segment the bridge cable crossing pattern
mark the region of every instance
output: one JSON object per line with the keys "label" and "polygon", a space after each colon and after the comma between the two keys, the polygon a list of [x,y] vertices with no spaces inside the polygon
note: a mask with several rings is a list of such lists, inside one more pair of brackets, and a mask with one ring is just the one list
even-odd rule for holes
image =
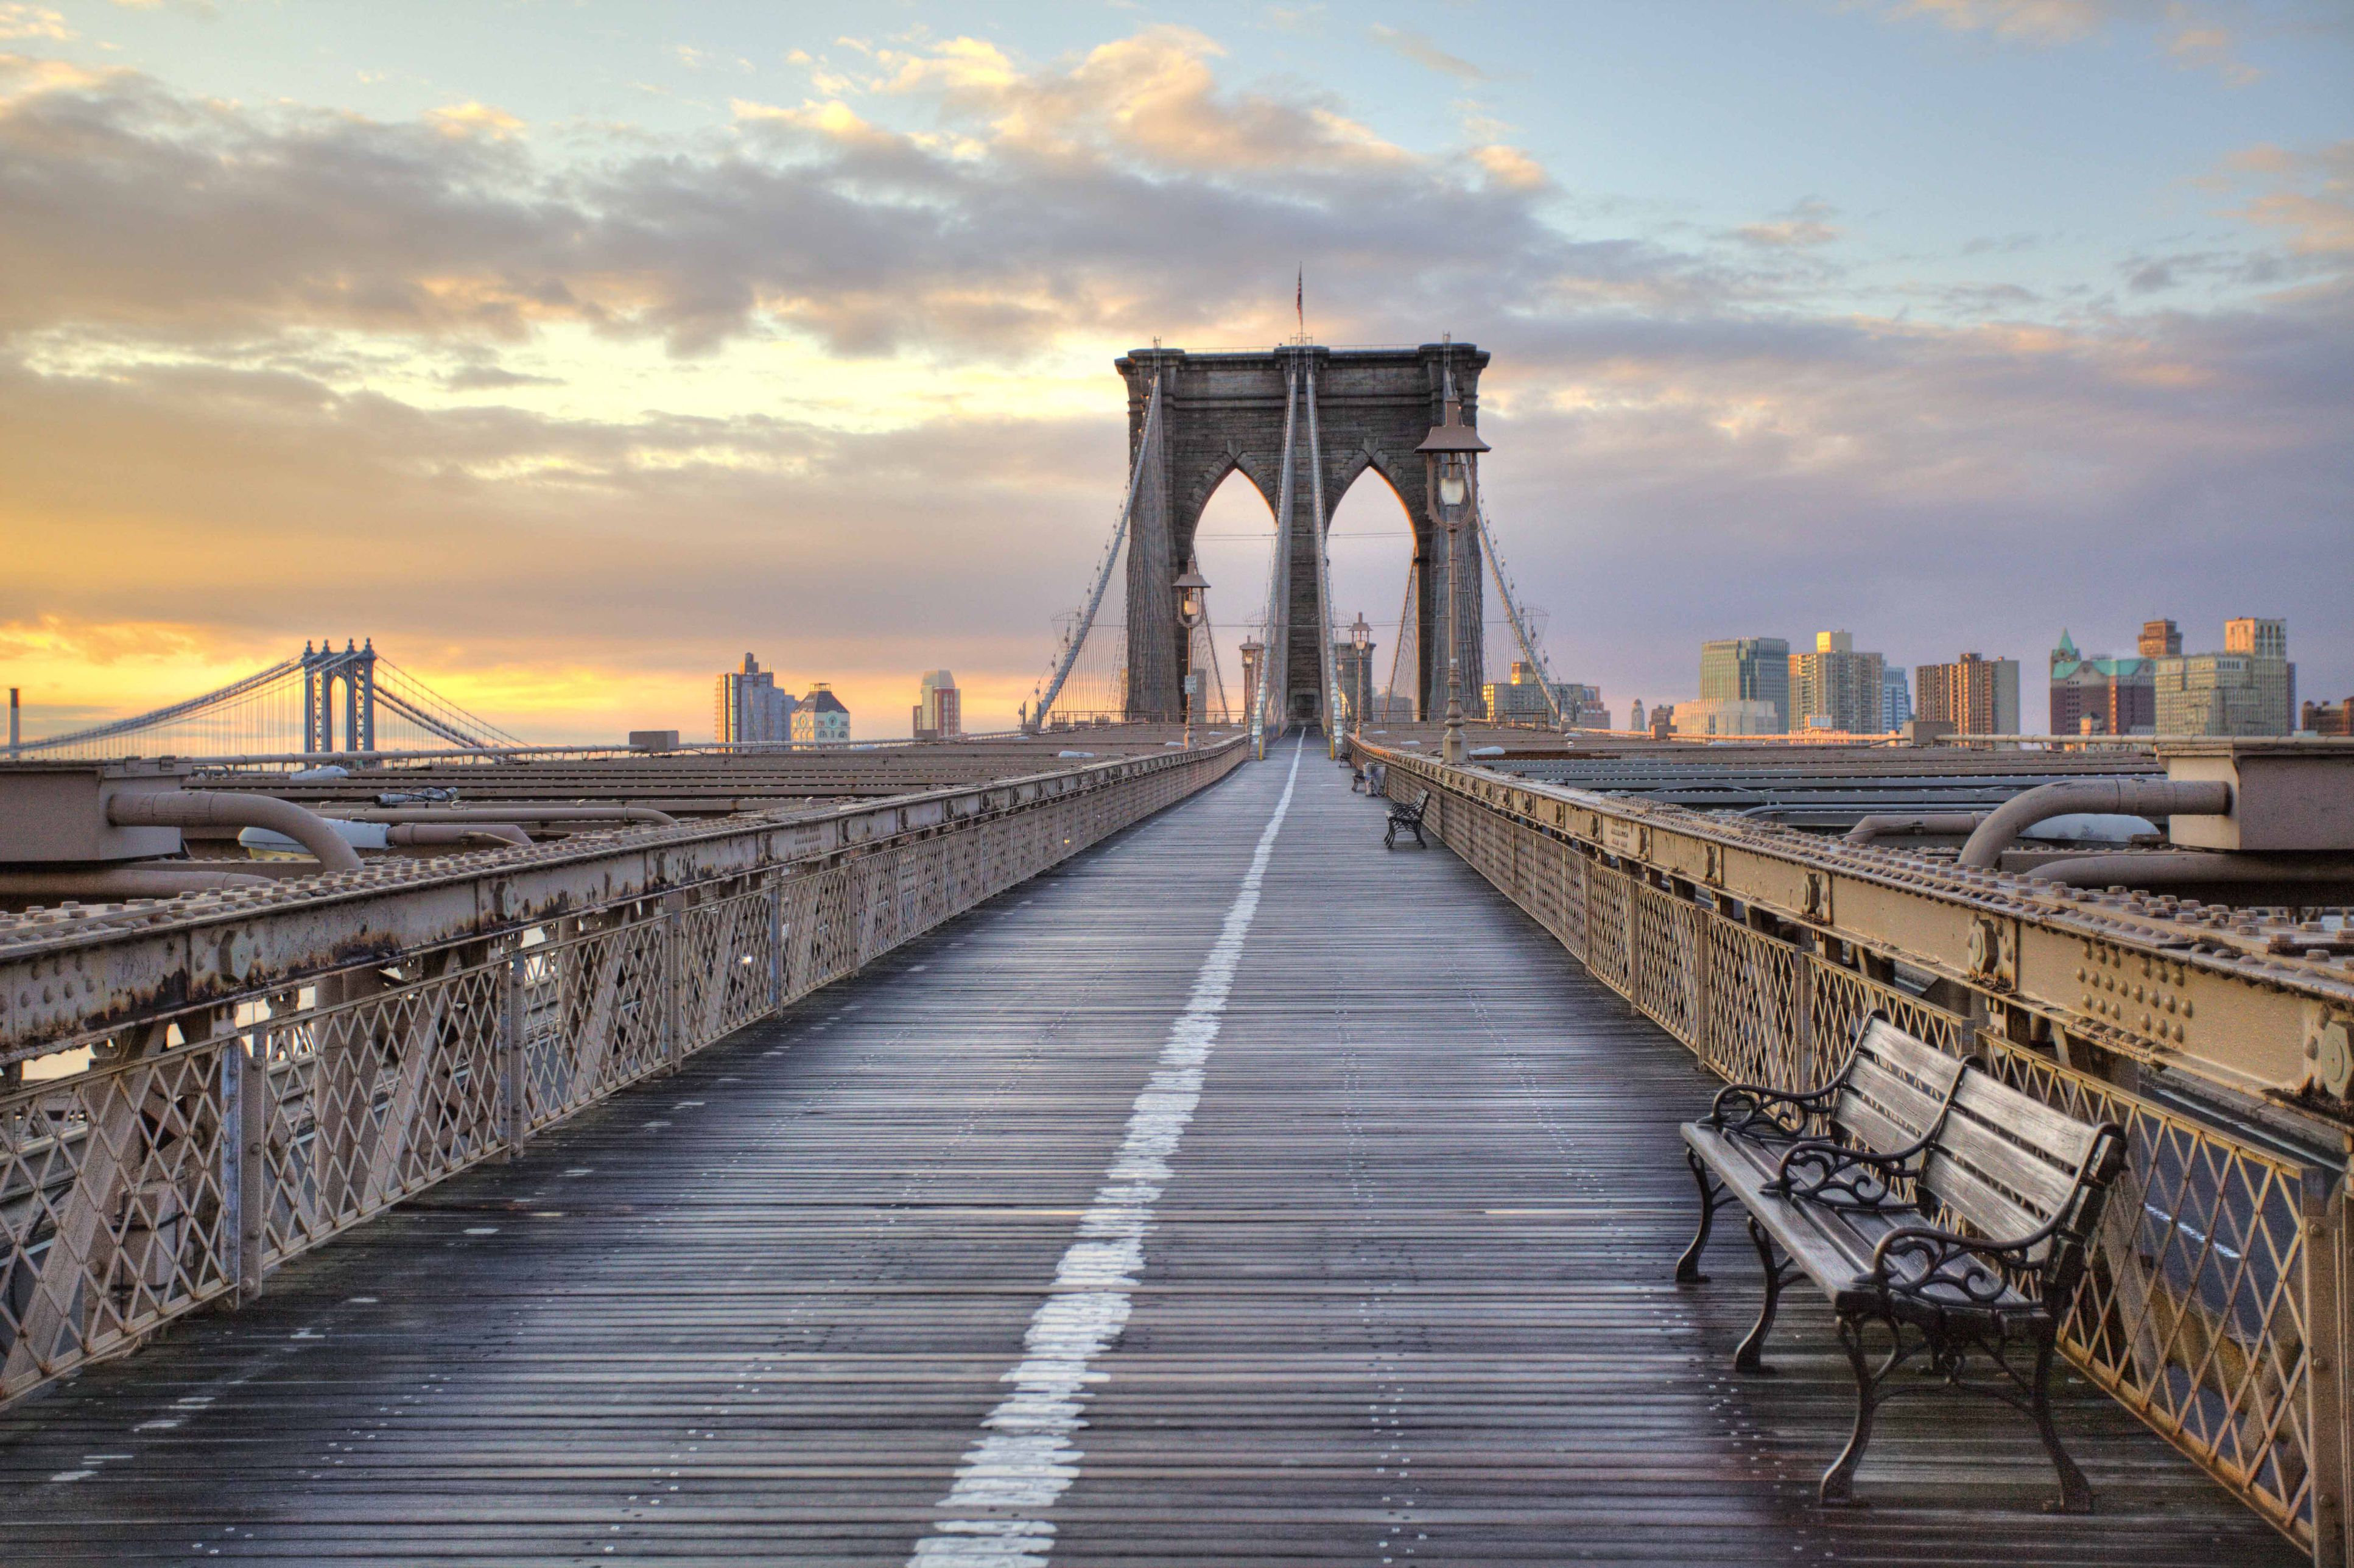
{"label": "bridge cable crossing pattern", "polygon": [[1033,705],[1030,727],[1043,727],[1092,631],[1108,587],[1120,560],[1161,422],[1163,392],[1161,383],[1156,379],[1148,405],[1138,445],[1132,460],[1129,484],[1111,537],[1079,621],[1063,648],[1041,694]]}
{"label": "bridge cable crossing pattern", "polygon": [[1240,964],[1275,843],[1292,803],[1305,736],[1296,744],[1286,782],[1214,941],[1200,966],[1185,1008],[1172,1024],[1152,1075],[1135,1098],[1125,1135],[1024,1337],[1023,1358],[1003,1378],[1014,1386],[982,1422],[985,1432],[970,1448],[940,1508],[949,1511],[910,1557],[908,1568],[1043,1568],[1051,1556],[1056,1527],[1045,1516],[1076,1478],[1083,1453],[1073,1442],[1096,1363],[1116,1342],[1131,1314],[1131,1292],[1144,1266],[1143,1245],[1174,1155],[1199,1103],[1206,1065]]}
{"label": "bridge cable crossing pattern", "polygon": [[1567,728],[1570,717],[1564,712],[1549,667],[1537,639],[1533,636],[1502,567],[1484,506],[1483,497],[1474,508],[1479,539],[1520,651],[1539,679],[1539,688],[1557,726]]}

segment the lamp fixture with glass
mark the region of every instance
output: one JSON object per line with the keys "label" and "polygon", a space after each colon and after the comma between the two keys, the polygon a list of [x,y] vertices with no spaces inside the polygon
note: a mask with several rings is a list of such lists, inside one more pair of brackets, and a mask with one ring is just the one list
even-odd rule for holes
{"label": "lamp fixture with glass", "polygon": [[1465,759],[1460,652],[1460,557],[1459,536],[1475,497],[1476,455],[1492,449],[1462,421],[1461,405],[1451,375],[1451,339],[1443,366],[1443,423],[1433,429],[1417,449],[1426,458],[1437,516],[1447,535],[1446,638],[1448,687],[1442,759],[1449,765],[1460,765]]}
{"label": "lamp fixture with glass", "polygon": [[1181,702],[1183,712],[1183,745],[1189,750],[1193,743],[1193,724],[1201,686],[1199,671],[1192,666],[1193,633],[1205,621],[1207,580],[1199,573],[1197,562],[1189,561],[1185,571],[1174,580],[1182,642],[1186,650],[1186,672],[1183,677]]}

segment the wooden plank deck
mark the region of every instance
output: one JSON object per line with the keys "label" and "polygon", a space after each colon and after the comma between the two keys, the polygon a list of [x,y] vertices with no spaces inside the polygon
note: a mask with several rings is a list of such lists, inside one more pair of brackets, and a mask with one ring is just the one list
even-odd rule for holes
{"label": "wooden plank deck", "polygon": [[[1289,749],[535,1143],[524,1161],[470,1173],[284,1270],[258,1306],[186,1322],[128,1361],[91,1370],[0,1416],[0,1559],[10,1564],[261,1558],[306,1563],[907,1562],[928,1533],[972,1511],[940,1506],[1007,1380],[1182,1013],[1287,779]],[[1721,1230],[1712,1286],[1681,1293],[1669,1280],[1692,1202],[1674,1128],[1711,1091],[1685,1052],[1628,1010],[1447,852],[1382,851],[1379,810],[1313,749],[1302,763],[1194,1107],[1155,1202],[1124,1330],[1097,1359],[1075,1457],[1044,1510],[1057,1564],[1174,1562],[2288,1564],[2297,1554],[2117,1407],[2072,1378],[2061,1423],[2101,1498],[2091,1519],[2042,1514],[2051,1478],[2027,1425],[1999,1407],[1926,1397],[1885,1411],[1853,1513],[1814,1510],[1812,1483],[1844,1439],[1852,1386],[1817,1303],[1793,1293],[1764,1379],[1735,1377],[1729,1358],[1755,1308],[1755,1259]]]}

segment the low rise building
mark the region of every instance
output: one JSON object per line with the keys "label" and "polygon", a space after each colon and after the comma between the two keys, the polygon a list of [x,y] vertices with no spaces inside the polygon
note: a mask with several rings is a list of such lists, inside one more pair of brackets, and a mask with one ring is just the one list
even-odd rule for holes
{"label": "low rise building", "polygon": [[1541,681],[1521,661],[1511,663],[1510,682],[1488,683],[1481,691],[1486,714],[1498,723],[1546,724],[1553,723],[1553,705]]}
{"label": "low rise building", "polygon": [[2300,730],[2321,736],[2354,736],[2354,697],[2349,697],[2336,704],[2307,702],[2302,705],[2299,726]]}
{"label": "low rise building", "polygon": [[792,715],[792,739],[798,745],[850,739],[850,712],[831,691],[828,683],[814,683],[811,692],[800,699]]}
{"label": "low rise building", "polygon": [[1670,711],[1673,734],[1680,736],[1763,736],[1787,733],[1780,712],[1773,703],[1760,699],[1706,697],[1675,704]]}
{"label": "low rise building", "polygon": [[[2081,653],[2065,630],[2052,653],[2049,670],[2049,735],[2061,736],[2088,733],[2125,736],[2153,733],[2156,723],[2155,657],[2112,658]],[[2166,639],[2146,625],[2141,641],[2146,645]],[[2172,622],[2154,623],[2170,629]],[[2179,645],[2179,632],[2171,640]]]}
{"label": "low rise building", "polygon": [[1509,683],[1491,683],[1481,688],[1486,714],[1496,722],[1548,725],[1555,723],[1554,711],[1557,705],[1561,722],[1570,728],[1609,728],[1609,714],[1598,688],[1579,683],[1552,683],[1550,702],[1546,687],[1532,666],[1519,660],[1511,664]]}

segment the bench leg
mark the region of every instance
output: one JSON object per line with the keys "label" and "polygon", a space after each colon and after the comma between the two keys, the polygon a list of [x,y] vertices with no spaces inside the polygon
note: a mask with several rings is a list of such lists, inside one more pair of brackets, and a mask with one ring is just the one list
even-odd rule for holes
{"label": "bench leg", "polygon": [[1701,1272],[1702,1254],[1711,1236],[1714,1213],[1730,1200],[1722,1195],[1722,1186],[1713,1181],[1703,1163],[1688,1146],[1684,1154],[1698,1188],[1701,1201],[1701,1213],[1695,1236],[1676,1265],[1674,1277],[1679,1286],[1690,1286],[1706,1282],[1708,1277]]}
{"label": "bench leg", "polygon": [[1395,840],[1396,825],[1393,822],[1387,828],[1384,837],[1384,848],[1390,850],[1394,850],[1395,846]]}
{"label": "bench leg", "polygon": [[2094,1510],[2094,1496],[2084,1474],[2062,1446],[2052,1419],[2049,1397],[2049,1381],[2055,1348],[2053,1340],[2039,1341],[2031,1394],[2030,1412],[2036,1424],[2039,1434],[2058,1474],[2062,1490],[2058,1510],[2070,1513],[2089,1513]]}
{"label": "bench leg", "polygon": [[1417,821],[1413,824],[1412,829],[1417,847],[1426,849],[1427,843],[1424,836],[1421,821]]}
{"label": "bench leg", "polygon": [[1863,1341],[1863,1319],[1841,1316],[1837,1324],[1837,1333],[1849,1356],[1857,1387],[1857,1411],[1849,1444],[1823,1477],[1819,1489],[1819,1501],[1825,1507],[1852,1506],[1852,1478],[1870,1440],[1877,1404],[1881,1402],[1875,1377]]}
{"label": "bench leg", "polygon": [[1772,1239],[1753,1216],[1746,1224],[1764,1267],[1765,1295],[1758,1319],[1750,1333],[1737,1350],[1734,1362],[1737,1372],[1760,1375],[1770,1372],[1762,1361],[1762,1351],[1775,1319],[1779,1295],[1789,1276],[1788,1265],[1776,1261]]}

